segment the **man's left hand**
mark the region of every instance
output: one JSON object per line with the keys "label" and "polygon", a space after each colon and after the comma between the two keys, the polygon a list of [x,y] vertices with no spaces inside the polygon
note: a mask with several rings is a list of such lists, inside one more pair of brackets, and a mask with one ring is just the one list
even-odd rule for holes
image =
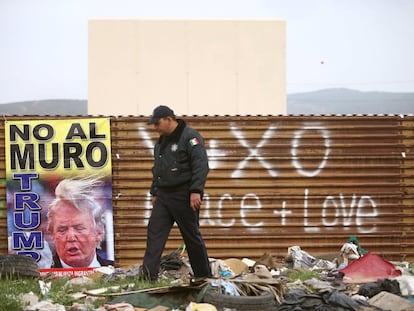
{"label": "man's left hand", "polygon": [[201,207],[201,204],[202,202],[200,193],[191,193],[190,198],[190,207],[195,211]]}

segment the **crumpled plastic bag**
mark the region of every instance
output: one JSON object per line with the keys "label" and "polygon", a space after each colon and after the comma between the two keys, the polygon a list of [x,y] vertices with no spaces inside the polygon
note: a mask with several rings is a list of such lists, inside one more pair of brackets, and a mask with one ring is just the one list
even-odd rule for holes
{"label": "crumpled plastic bag", "polygon": [[349,260],[355,260],[360,258],[360,253],[359,255],[357,245],[347,242],[346,244],[345,242],[341,248],[340,252],[343,259],[343,263],[348,266]]}
{"label": "crumpled plastic bag", "polygon": [[330,270],[336,268],[336,264],[330,261],[322,259],[318,259],[311,255],[305,251],[301,250],[300,246],[293,246],[288,248],[288,260],[293,263],[292,269],[326,269]]}
{"label": "crumpled plastic bag", "polygon": [[226,263],[225,261],[220,259],[217,259],[209,263],[210,264],[211,270],[213,277],[219,278],[220,277],[227,278],[231,278],[235,277],[235,273],[232,270]]}
{"label": "crumpled plastic bag", "polygon": [[211,282],[211,286],[216,287],[221,287],[222,294],[226,294],[234,296],[240,296],[240,294],[237,289],[236,285],[234,283],[221,280],[219,281],[215,281]]}
{"label": "crumpled plastic bag", "polygon": [[410,275],[403,275],[399,276],[392,279],[398,281],[402,297],[403,296],[413,296],[414,294],[414,276]]}

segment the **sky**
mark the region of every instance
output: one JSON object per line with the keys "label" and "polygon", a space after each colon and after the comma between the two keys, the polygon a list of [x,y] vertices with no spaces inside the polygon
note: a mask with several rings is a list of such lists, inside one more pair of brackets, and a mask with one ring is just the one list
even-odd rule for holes
{"label": "sky", "polygon": [[142,19],[281,19],[286,21],[286,94],[313,91],[328,88],[348,88],[363,91],[402,92],[414,92],[414,0],[408,0],[0,0],[0,103],[50,99],[88,99],[88,20],[100,18],[117,19]]}

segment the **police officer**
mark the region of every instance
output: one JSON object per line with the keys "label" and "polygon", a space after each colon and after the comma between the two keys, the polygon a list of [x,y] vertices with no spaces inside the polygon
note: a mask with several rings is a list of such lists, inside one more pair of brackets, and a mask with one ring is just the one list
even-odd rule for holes
{"label": "police officer", "polygon": [[152,281],[156,281],[158,277],[161,256],[173,224],[177,223],[185,244],[194,276],[195,283],[211,276],[211,272],[206,247],[199,229],[199,210],[202,202],[204,187],[209,169],[208,164],[208,159],[202,136],[194,129],[187,126],[184,120],[175,118],[173,110],[166,106],[158,106],[153,111],[152,117],[148,122],[160,135],[154,149],[154,164],[152,170],[153,178],[150,190],[153,207],[147,230],[147,243],[141,272],[141,276],[147,277]]}

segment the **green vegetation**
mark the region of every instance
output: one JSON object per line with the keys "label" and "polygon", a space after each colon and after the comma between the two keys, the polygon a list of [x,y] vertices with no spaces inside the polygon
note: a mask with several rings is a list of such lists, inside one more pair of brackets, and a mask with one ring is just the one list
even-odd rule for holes
{"label": "green vegetation", "polygon": [[98,299],[94,300],[94,307],[98,307],[109,301],[109,294],[125,291],[126,289],[131,290],[138,290],[157,287],[168,286],[171,282],[168,280],[162,280],[156,283],[152,283],[145,281],[140,281],[137,279],[130,279],[126,278],[109,280],[107,281],[102,277],[93,280],[92,284],[86,285],[70,285],[69,281],[73,278],[62,278],[50,280],[44,282],[51,282],[50,290],[43,295],[39,284],[39,280],[30,278],[22,278],[18,279],[4,278],[0,280],[0,311],[23,311],[25,306],[22,305],[21,295],[31,292],[39,297],[39,301],[47,299],[56,304],[60,304],[64,306],[72,306],[75,302],[82,303],[82,301],[72,295],[99,288],[110,288],[109,292],[100,294]]}
{"label": "green vegetation", "polygon": [[317,278],[317,280],[320,276],[320,272],[316,271],[306,270],[293,270],[293,269],[287,271],[286,275],[290,280],[294,281],[298,280],[303,281],[308,280],[313,278]]}
{"label": "green vegetation", "polygon": [[23,310],[23,306],[21,304],[21,299],[18,297],[22,294],[31,292],[39,296],[40,296],[40,288],[37,280],[29,279],[22,279],[14,280],[6,277],[0,280],[0,311],[18,311]]}

